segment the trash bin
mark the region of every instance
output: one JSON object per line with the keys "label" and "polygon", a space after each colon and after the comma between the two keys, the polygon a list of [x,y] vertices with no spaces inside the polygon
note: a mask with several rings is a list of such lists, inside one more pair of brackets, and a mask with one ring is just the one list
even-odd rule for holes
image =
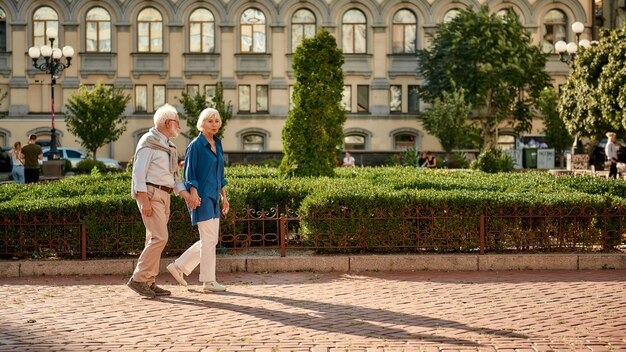
{"label": "trash bin", "polygon": [[537,168],[537,152],[538,148],[524,148],[523,153],[523,164],[524,168]]}

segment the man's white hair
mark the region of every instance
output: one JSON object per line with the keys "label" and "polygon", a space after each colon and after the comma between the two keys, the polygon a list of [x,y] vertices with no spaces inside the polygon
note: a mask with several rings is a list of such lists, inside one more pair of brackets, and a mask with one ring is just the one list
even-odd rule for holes
{"label": "man's white hair", "polygon": [[203,131],[202,125],[204,121],[208,118],[213,116],[217,117],[220,123],[220,128],[222,123],[221,117],[216,109],[212,108],[206,108],[200,113],[196,126],[199,131]]}
{"label": "man's white hair", "polygon": [[169,104],[165,104],[157,109],[153,116],[154,126],[157,127],[164,126],[166,121],[169,119],[178,119],[178,112],[175,107]]}

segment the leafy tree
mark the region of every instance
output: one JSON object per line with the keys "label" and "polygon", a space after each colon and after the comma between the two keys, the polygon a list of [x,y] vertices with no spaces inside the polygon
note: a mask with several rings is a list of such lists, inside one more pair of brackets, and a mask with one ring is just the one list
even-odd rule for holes
{"label": "leafy tree", "polygon": [[91,154],[95,158],[96,157],[97,149],[109,143],[116,141],[126,130],[127,118],[123,114],[127,104],[130,100],[130,96],[126,94],[120,89],[104,85],[100,81],[92,90],[88,90],[84,85],[80,86],[78,91],[69,98],[65,120],[69,131],[80,139],[81,146]]}
{"label": "leafy tree", "polygon": [[470,107],[466,102],[463,90],[450,93],[444,91],[441,98],[437,96],[432,106],[418,117],[427,131],[439,139],[440,143],[445,151],[450,154],[453,149],[459,149],[470,134],[470,127],[467,122]]}
{"label": "leafy tree", "polygon": [[[559,96],[553,88],[545,88],[540,95],[539,104],[540,111],[542,112],[544,123],[544,132],[546,141],[549,146],[554,148],[556,152],[562,156],[564,150],[571,148],[574,139],[568,132],[564,122],[561,118],[557,108]],[[564,157],[560,157],[562,167],[563,165]]]}
{"label": "leafy tree", "polygon": [[623,132],[626,127],[626,72],[623,65],[626,60],[626,26],[611,31],[601,29],[599,42],[586,49],[581,47],[572,65],[570,74],[566,83],[563,87],[558,109],[570,133],[577,137],[588,137],[594,140],[598,140],[608,131]]}
{"label": "leafy tree", "polygon": [[343,54],[337,46],[335,38],[327,31],[323,29],[313,37],[304,40],[295,52],[293,60],[293,68],[296,81],[293,94],[294,107],[289,113],[282,135],[284,156],[278,171],[283,176],[333,176],[336,164],[336,157],[341,151],[343,139],[343,125],[346,119],[346,113],[341,104],[343,85],[343,73],[342,66],[344,62]]}
{"label": "leafy tree", "polygon": [[506,119],[517,132],[528,131],[532,128],[532,109],[542,89],[549,84],[549,77],[545,70],[546,57],[537,46],[532,45],[530,35],[520,23],[517,15],[511,10],[506,16],[490,15],[488,6],[482,6],[476,13],[470,8],[461,11],[451,22],[438,24],[438,30],[431,35],[432,44],[430,48],[418,51],[419,68],[417,73],[425,79],[425,83],[420,89],[420,96],[426,101],[432,103],[437,98],[441,98],[444,92],[450,92],[461,89],[465,90],[465,99],[475,112],[472,120],[482,128],[484,148],[491,148],[495,143],[496,128]]}
{"label": "leafy tree", "polygon": [[189,127],[189,131],[181,133],[187,138],[191,139],[195,138],[199,133],[199,131],[196,127],[199,115],[203,110],[209,107],[214,108],[219,112],[222,122],[222,124],[217,134],[217,137],[222,138],[227,123],[232,117],[232,105],[230,101],[226,104],[223,95],[223,86],[222,82],[218,82],[216,88],[215,94],[210,101],[207,101],[206,94],[197,92],[192,95],[182,91],[179,101],[183,106],[185,113],[181,118],[186,119],[187,127]]}

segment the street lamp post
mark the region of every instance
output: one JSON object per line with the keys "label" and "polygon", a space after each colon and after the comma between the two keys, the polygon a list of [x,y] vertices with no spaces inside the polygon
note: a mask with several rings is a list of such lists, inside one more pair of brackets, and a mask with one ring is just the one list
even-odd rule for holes
{"label": "street lamp post", "polygon": [[[65,46],[62,50],[58,48],[54,48],[54,42],[58,34],[57,30],[53,28],[46,29],[46,34],[51,46],[45,45],[40,48],[36,47],[29,48],[28,55],[33,61],[33,66],[51,76],[51,143],[48,156],[48,160],[52,160],[59,159],[59,155],[57,150],[56,133],[54,122],[55,117],[54,100],[54,87],[57,79],[62,71],[71,65],[71,60],[74,54],[74,49],[70,46]],[[39,57],[43,57],[43,62],[39,62]],[[65,64],[60,60],[65,56]]]}
{"label": "street lamp post", "polygon": [[[586,39],[580,40],[580,37],[584,30],[584,24],[577,21],[572,24],[571,28],[575,35],[577,41],[567,43],[564,41],[558,41],[555,45],[555,50],[559,55],[560,61],[565,63],[569,65],[575,61],[577,52],[579,47],[589,48],[591,45],[590,41]],[[578,143],[578,135],[575,135],[574,143],[573,143],[571,152],[572,158],[575,153],[576,148]]]}
{"label": "street lamp post", "polygon": [[576,37],[576,41],[567,43],[564,41],[558,41],[555,45],[555,50],[559,55],[560,61],[569,64],[575,60],[575,56],[579,46],[589,48],[591,44],[589,40],[586,39],[580,40],[581,33],[584,31],[584,27],[583,23],[579,22],[574,22],[571,27]]}

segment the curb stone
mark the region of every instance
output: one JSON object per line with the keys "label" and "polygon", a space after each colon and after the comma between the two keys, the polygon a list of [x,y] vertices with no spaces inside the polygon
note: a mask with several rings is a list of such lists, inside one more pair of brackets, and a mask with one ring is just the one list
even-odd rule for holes
{"label": "curb stone", "polygon": [[[269,256],[226,256],[218,255],[217,264],[217,272],[279,272],[302,271],[329,272],[390,271],[496,271],[519,270],[595,270],[626,269],[626,253],[611,254],[601,253],[599,254],[533,254],[485,255],[467,254],[445,255],[366,255],[300,256],[294,255],[285,257]],[[124,259],[70,260],[40,260],[0,261],[0,277],[50,276],[59,275],[131,275],[136,265],[136,258]],[[162,258],[160,272],[167,273],[166,266],[176,258]]]}

